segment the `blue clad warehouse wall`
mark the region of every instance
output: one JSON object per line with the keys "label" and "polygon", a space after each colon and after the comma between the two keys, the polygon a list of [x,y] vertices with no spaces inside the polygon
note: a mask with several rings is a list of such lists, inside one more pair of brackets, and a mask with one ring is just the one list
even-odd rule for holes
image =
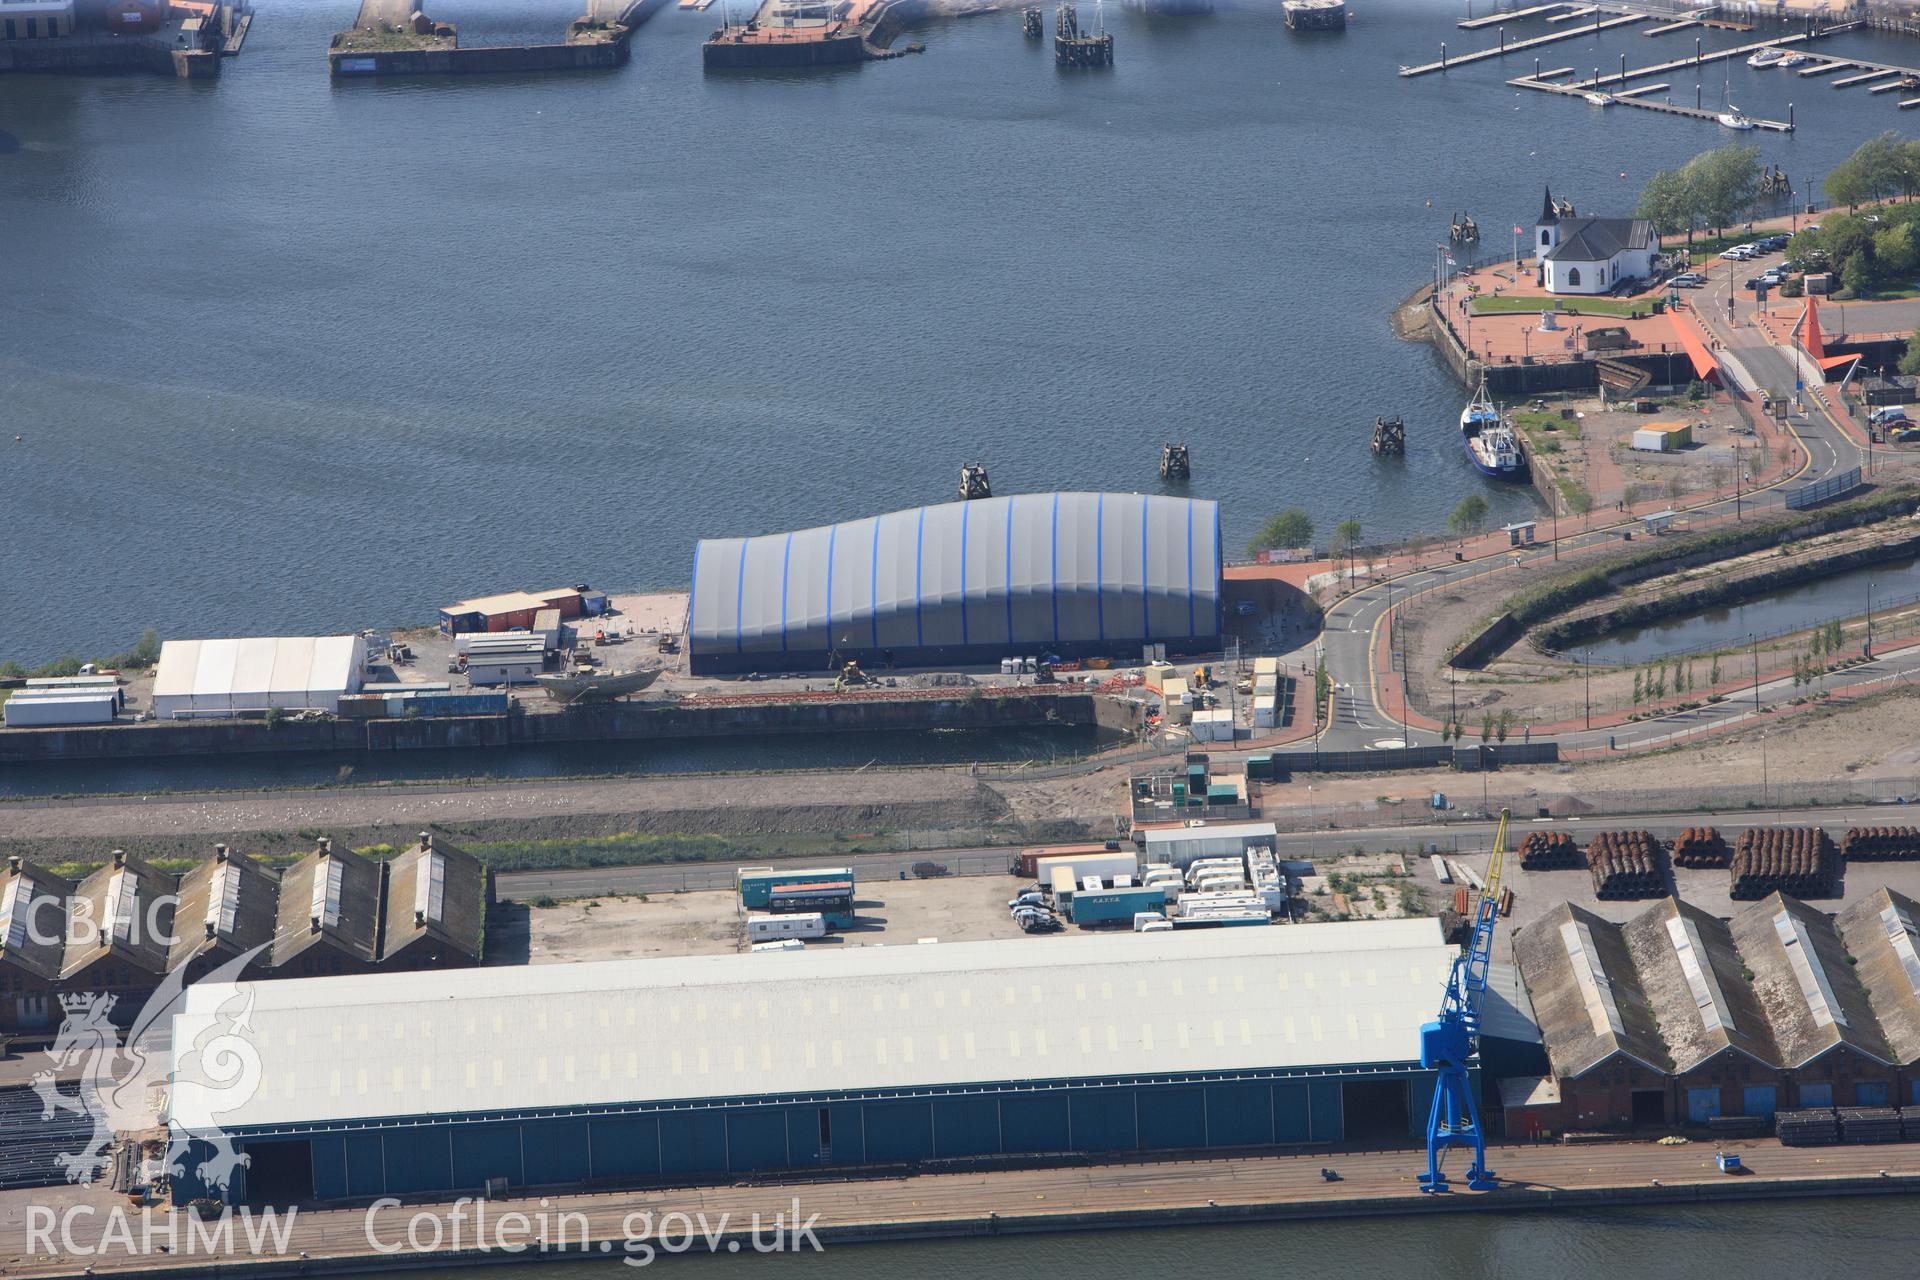
{"label": "blue clad warehouse wall", "polygon": [[[322,1201],[471,1192],[500,1177],[513,1187],[693,1180],[772,1171],[895,1164],[1009,1155],[1107,1154],[1338,1143],[1348,1134],[1342,1083],[1406,1082],[1406,1114],[1371,1119],[1411,1138],[1423,1122],[1433,1086],[1430,1072],[1385,1066],[1361,1073],[1298,1077],[1036,1087],[1009,1085],[957,1092],[865,1099],[726,1103],[623,1113],[475,1119],[446,1118],[320,1131],[235,1134],[236,1144],[309,1140],[314,1196]],[[191,1176],[175,1192],[200,1193]]]}

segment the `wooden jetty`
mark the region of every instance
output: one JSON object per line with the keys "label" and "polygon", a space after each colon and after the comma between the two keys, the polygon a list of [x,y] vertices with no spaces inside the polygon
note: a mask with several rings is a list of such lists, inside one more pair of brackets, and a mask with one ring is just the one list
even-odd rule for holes
{"label": "wooden jetty", "polygon": [[1796,33],[1721,50],[1706,51],[1661,63],[1628,69],[1625,73],[1612,72],[1581,82],[1574,87],[1584,91],[1612,84],[1624,84],[1633,80],[1648,78],[1728,59],[1743,57],[1762,49],[1801,43],[1813,37],[1800,33]]}
{"label": "wooden jetty", "polygon": [[1900,100],[1897,105],[1900,110],[1912,109],[1916,107],[1920,107],[1920,98]]}
{"label": "wooden jetty", "polygon": [[1882,94],[1899,90],[1904,87],[1904,76],[1880,84],[1868,86],[1867,93],[1874,95]]}
{"label": "wooden jetty", "polygon": [[1871,81],[1882,79],[1888,73],[1879,69],[1874,69],[1862,73],[1853,75],[1834,81],[1831,87],[1839,89]]}
{"label": "wooden jetty", "polygon": [[[1662,101],[1649,101],[1643,96],[1635,96],[1639,91],[1629,89],[1612,95],[1615,106],[1636,108],[1717,123],[1719,112],[1712,109],[1684,106]],[[1567,96],[1582,96],[1591,91],[1590,82],[1563,85],[1522,77],[1507,82],[1510,86],[1531,89]],[[1793,123],[1748,117],[1757,129],[1786,133],[1793,131]]]}
{"label": "wooden jetty", "polygon": [[1477,30],[1550,12],[1568,7],[1564,0],[1511,11],[1503,11],[1477,18],[1463,20],[1458,23],[1459,28],[1465,30]]}
{"label": "wooden jetty", "polygon": [[1856,65],[1852,62],[1841,60],[1818,61],[1811,67],[1797,70],[1797,74],[1802,78],[1809,78],[1827,74]]}
{"label": "wooden jetty", "polygon": [[1649,37],[1667,34],[1694,26],[1700,25],[1700,20],[1696,18],[1686,18],[1646,30],[1642,34]]}
{"label": "wooden jetty", "polygon": [[1600,6],[1588,5],[1572,9],[1567,12],[1551,16],[1546,19],[1549,24],[1557,24],[1592,15]]}
{"label": "wooden jetty", "polygon": [[1646,15],[1632,14],[1608,19],[1598,19],[1590,25],[1584,23],[1574,28],[1553,31],[1547,34],[1453,56],[1443,56],[1442,60],[1417,66],[1402,66],[1398,73],[1403,77],[1413,77],[1446,70],[1450,67],[1465,65],[1602,31],[1647,21]]}
{"label": "wooden jetty", "polygon": [[1650,94],[1670,89],[1672,84],[1666,82],[1657,82],[1650,85],[1625,87],[1615,90],[1612,95],[1616,100],[1636,95]]}

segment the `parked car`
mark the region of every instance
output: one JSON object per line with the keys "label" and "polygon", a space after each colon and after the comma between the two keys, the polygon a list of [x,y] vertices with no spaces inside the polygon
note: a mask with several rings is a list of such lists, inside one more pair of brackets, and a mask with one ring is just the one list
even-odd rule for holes
{"label": "parked car", "polygon": [[1903,419],[1908,416],[1904,405],[1890,405],[1876,408],[1869,413],[1869,421],[1875,425],[1884,425],[1893,419]]}
{"label": "parked car", "polygon": [[1680,288],[1697,288],[1706,285],[1706,277],[1697,273],[1689,272],[1673,277],[1669,282],[1672,286]]}
{"label": "parked car", "polygon": [[1920,442],[1920,428],[1910,425],[1892,432],[1892,439],[1898,443],[1909,443]]}

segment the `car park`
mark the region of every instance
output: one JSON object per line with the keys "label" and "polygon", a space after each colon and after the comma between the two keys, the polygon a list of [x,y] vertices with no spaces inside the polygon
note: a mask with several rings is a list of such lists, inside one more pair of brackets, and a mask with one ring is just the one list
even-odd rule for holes
{"label": "car park", "polygon": [[1920,440],[1920,427],[1908,426],[1892,432],[1892,439],[1898,443],[1912,443]]}
{"label": "car park", "polygon": [[1907,418],[1906,406],[1898,405],[1880,406],[1872,410],[1869,415],[1869,421],[1875,425],[1885,425],[1891,420]]}

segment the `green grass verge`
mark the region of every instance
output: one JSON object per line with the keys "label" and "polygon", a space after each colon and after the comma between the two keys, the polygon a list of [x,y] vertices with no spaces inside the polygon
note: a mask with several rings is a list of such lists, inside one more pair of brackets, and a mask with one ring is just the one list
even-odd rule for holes
{"label": "green grass verge", "polygon": [[1595,298],[1559,298],[1543,296],[1484,295],[1473,298],[1472,308],[1475,314],[1505,314],[1550,311],[1557,311],[1562,314],[1588,314],[1626,317],[1637,309],[1646,310],[1651,303],[1619,299]]}

